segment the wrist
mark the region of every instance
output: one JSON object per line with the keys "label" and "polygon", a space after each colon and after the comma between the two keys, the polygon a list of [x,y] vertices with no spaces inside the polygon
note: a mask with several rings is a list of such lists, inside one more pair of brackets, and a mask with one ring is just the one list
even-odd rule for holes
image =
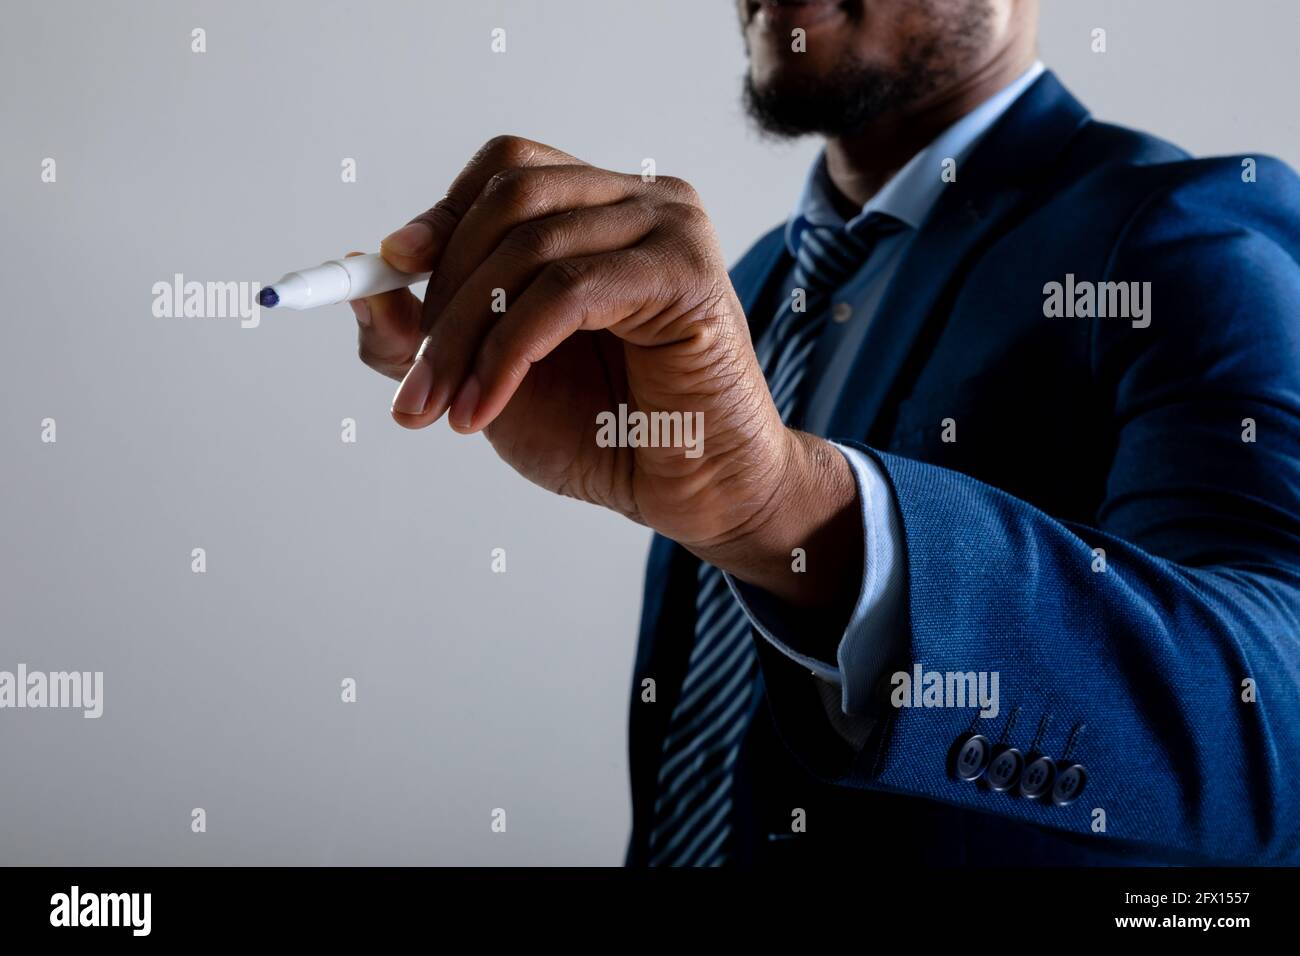
{"label": "wrist", "polygon": [[831,443],[806,433],[784,428],[781,466],[773,470],[770,487],[756,491],[767,503],[725,542],[693,550],[698,556],[744,582],[764,590],[791,605],[826,614],[830,619],[847,621],[861,584],[863,553],[863,529],[856,485],[850,464]]}

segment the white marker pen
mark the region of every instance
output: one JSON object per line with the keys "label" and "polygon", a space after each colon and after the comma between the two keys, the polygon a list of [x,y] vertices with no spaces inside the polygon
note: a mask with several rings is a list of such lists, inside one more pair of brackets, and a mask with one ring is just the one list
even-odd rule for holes
{"label": "white marker pen", "polygon": [[394,269],[378,254],[366,254],[326,262],[319,266],[289,273],[273,284],[259,289],[258,302],[262,308],[284,308],[300,310],[349,301],[394,290],[424,281],[429,278],[430,273],[411,274]]}

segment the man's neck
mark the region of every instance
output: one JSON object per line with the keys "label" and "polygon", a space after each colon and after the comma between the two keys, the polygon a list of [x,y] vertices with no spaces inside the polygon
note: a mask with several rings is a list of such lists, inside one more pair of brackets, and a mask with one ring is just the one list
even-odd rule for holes
{"label": "man's neck", "polygon": [[917,153],[928,145],[947,128],[1014,81],[1033,64],[1036,54],[1032,47],[1007,51],[967,77],[903,111],[883,116],[865,128],[850,135],[828,139],[826,145],[827,171],[845,209],[858,210],[873,196]]}

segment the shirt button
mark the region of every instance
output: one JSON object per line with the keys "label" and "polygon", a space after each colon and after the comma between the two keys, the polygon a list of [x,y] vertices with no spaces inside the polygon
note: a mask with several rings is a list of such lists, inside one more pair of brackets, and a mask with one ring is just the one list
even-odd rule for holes
{"label": "shirt button", "polygon": [[840,324],[847,322],[852,318],[853,310],[852,305],[847,302],[839,302],[834,305],[832,311],[832,318],[835,323]]}

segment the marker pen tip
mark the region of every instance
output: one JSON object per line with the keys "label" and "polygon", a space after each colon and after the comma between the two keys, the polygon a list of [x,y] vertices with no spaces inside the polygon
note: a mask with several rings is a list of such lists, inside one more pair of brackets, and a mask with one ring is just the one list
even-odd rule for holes
{"label": "marker pen tip", "polygon": [[279,298],[278,294],[273,287],[266,287],[259,290],[258,295],[258,302],[261,307],[272,308],[279,302]]}

